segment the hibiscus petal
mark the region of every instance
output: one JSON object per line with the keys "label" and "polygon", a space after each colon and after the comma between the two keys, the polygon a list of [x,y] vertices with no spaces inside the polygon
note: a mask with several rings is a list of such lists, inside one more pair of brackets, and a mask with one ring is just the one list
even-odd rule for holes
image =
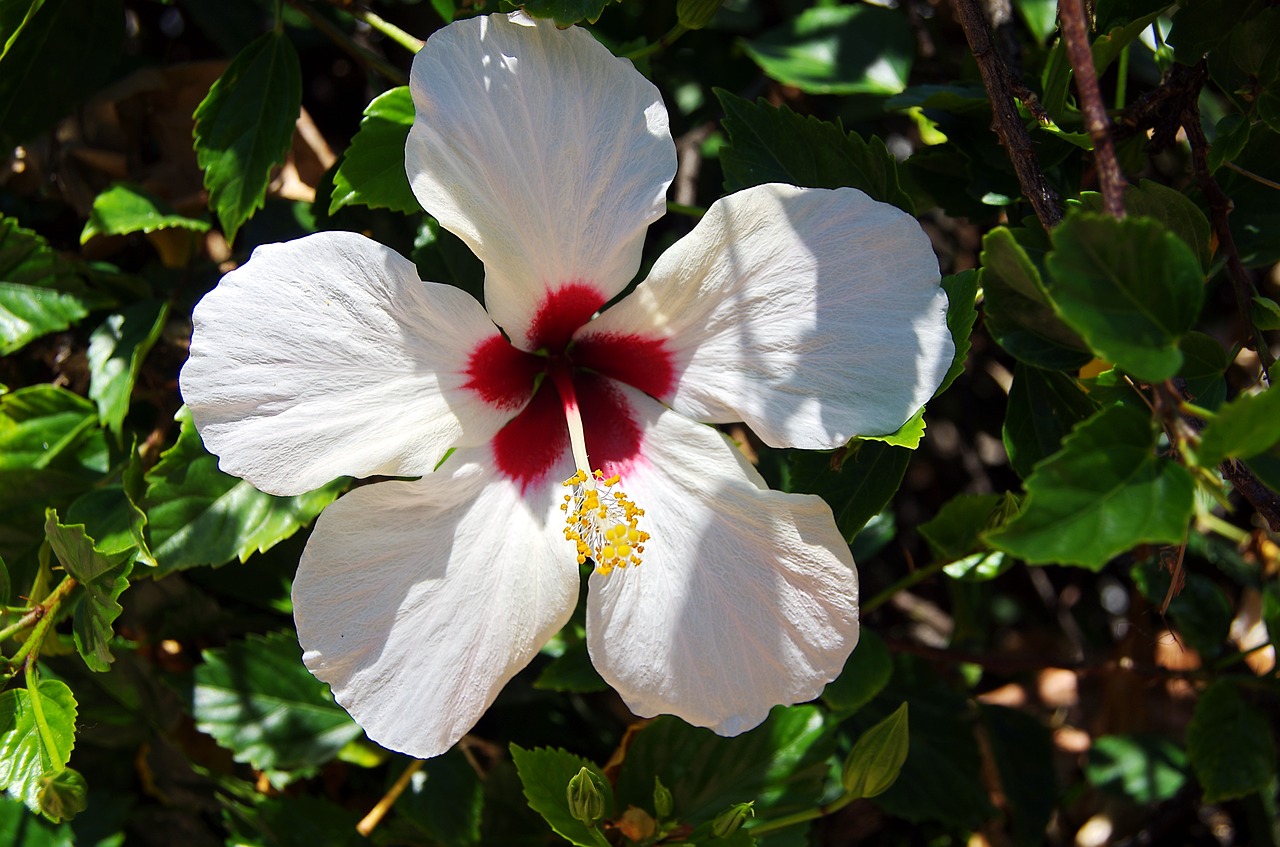
{"label": "hibiscus petal", "polygon": [[229,274],[196,306],[190,357],[180,376],[181,391],[207,448],[220,457],[220,467],[270,493],[286,495],[306,492],[342,475],[417,475],[431,471],[449,448],[487,441],[513,412],[495,408],[466,388],[468,353],[499,333],[475,299],[453,287],[420,281],[414,265],[391,250],[355,233],[327,232],[286,243],[258,247],[249,262]]}
{"label": "hibiscus petal", "polygon": [[[675,151],[660,93],[626,60],[615,57],[582,28],[559,31],[548,21],[535,21],[518,14],[481,17],[457,22],[436,32],[414,59],[410,81],[417,114],[406,146],[406,169],[417,199],[442,225],[462,238],[486,264],[485,299],[490,313],[516,344],[530,350],[568,340],[568,334],[626,285],[637,271],[646,227],[664,213],[666,191],[676,171]],[[563,288],[555,305],[546,301]]]}
{"label": "hibiscus petal", "polygon": [[650,534],[639,565],[591,576],[587,617],[588,645],[595,666],[638,716],[671,713],[723,735],[735,735],[762,723],[772,706],[813,699],[839,674],[858,637],[857,580],[850,551],[835,526],[830,508],[818,497],[771,491],[728,441],[712,428],[694,423],[634,390],[628,394],[645,430],[642,457],[624,472],[619,486],[645,513],[639,527]]}
{"label": "hibiscus petal", "polygon": [[665,252],[637,291],[578,332],[578,339],[660,338],[674,370],[673,388],[662,399],[686,415],[705,422],[745,421],[767,444],[812,449],[833,448],[854,436],[892,433],[930,399],[950,365],[954,348],[945,320],[948,299],[939,286],[938,265],[927,237],[913,218],[854,189],[806,189],[770,184],[744,190],[716,202],[691,233]]}
{"label": "hibiscus petal", "polygon": [[514,484],[499,479],[486,464],[470,462],[462,450],[441,470],[413,482],[389,481],[357,488],[323,512],[304,552],[293,587],[294,614],[306,664],[317,677],[331,685],[336,699],[377,743],[422,758],[442,754],[473,726],[507,682],[569,618],[578,596],[579,576],[572,546],[562,537],[563,519],[552,490],[524,499]]}

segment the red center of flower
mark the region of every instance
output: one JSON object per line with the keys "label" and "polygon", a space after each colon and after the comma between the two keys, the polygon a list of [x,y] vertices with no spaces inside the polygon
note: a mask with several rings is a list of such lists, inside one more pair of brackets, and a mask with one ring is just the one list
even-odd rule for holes
{"label": "red center of flower", "polygon": [[496,335],[479,344],[471,353],[464,372],[469,380],[464,384],[497,410],[511,410],[529,404],[494,437],[492,447],[498,471],[525,487],[542,482],[570,447],[563,399],[549,375],[554,369],[559,379],[569,378],[582,412],[588,454],[599,469],[608,474],[621,472],[640,452],[641,431],[629,402],[614,381],[624,382],[661,400],[674,388],[674,367],[663,340],[638,334],[594,336],[574,343],[571,336],[600,308],[605,299],[593,286],[573,282],[547,294],[531,323],[530,337],[546,355],[525,352]]}

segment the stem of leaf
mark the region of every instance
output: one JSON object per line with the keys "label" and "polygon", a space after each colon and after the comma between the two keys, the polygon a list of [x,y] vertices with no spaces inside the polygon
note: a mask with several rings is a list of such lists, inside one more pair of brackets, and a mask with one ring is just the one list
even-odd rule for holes
{"label": "stem of leaf", "polygon": [[1243,543],[1249,536],[1248,532],[1209,512],[1198,516],[1196,520],[1197,524],[1220,535],[1237,544]]}
{"label": "stem of leaf", "polygon": [[644,46],[623,54],[621,57],[634,61],[638,59],[646,57],[664,50],[689,30],[678,22],[672,29],[656,41]]}
{"label": "stem of leaf", "polygon": [[33,626],[35,629],[13,657],[7,661],[12,665],[16,665],[34,651],[38,654],[38,648],[54,618],[58,606],[78,583],[73,577],[67,576],[46,598],[43,602],[23,616],[20,620],[0,631],[0,642],[7,640],[23,630]]}
{"label": "stem of leaf", "polygon": [[366,10],[353,10],[349,12],[355,17],[405,49],[415,55],[423,46],[425,42],[415,37],[371,11]]}
{"label": "stem of leaf", "polygon": [[914,570],[861,605],[861,612],[865,614],[870,612],[887,602],[893,595],[914,585],[942,571],[948,561],[937,561],[925,567]]}
{"label": "stem of leaf", "polygon": [[601,847],[613,847],[600,831],[598,827],[594,825],[587,825],[587,831],[591,833],[592,839]]}
{"label": "stem of leaf", "polygon": [[676,214],[686,215],[695,218],[700,218],[706,214],[707,209],[701,207],[671,202],[667,202],[667,211]]}
{"label": "stem of leaf", "polygon": [[1118,61],[1116,89],[1115,96],[1115,108],[1119,110],[1123,110],[1125,106],[1127,90],[1127,78],[1130,54],[1130,46],[1126,45],[1121,51]]}
{"label": "stem of leaf", "polygon": [[61,753],[45,716],[38,688],[39,679],[34,660],[30,659],[26,662],[25,673],[25,680],[34,718],[44,746],[49,752],[51,762],[59,763],[63,761]]}
{"label": "stem of leaf", "polygon": [[770,833],[831,814],[841,809],[856,798],[851,794],[846,794],[830,803],[762,823],[747,830],[753,838]]}

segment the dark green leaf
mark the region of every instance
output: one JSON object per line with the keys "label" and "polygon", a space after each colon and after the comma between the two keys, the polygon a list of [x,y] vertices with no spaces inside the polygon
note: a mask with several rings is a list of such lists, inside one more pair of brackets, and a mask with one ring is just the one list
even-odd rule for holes
{"label": "dark green leaf", "polygon": [[[0,693],[0,788],[21,801],[33,812],[39,812],[38,795],[42,777],[58,771],[66,766],[75,742],[76,702],[70,689],[61,681],[46,679],[39,682],[35,691],[24,689],[11,689]],[[37,698],[52,739],[52,745],[47,744],[38,727],[33,699]]]}
{"label": "dark green leaf", "polygon": [[1025,845],[1039,845],[1044,843],[1045,831],[1054,812],[1058,794],[1052,738],[1049,729],[1033,716],[1022,711],[994,705],[982,704],[979,711],[1011,819],[1011,828],[1016,842]]}
{"label": "dark green leaf", "polygon": [[873,137],[868,141],[853,132],[846,133],[839,124],[800,115],[783,106],[775,108],[763,101],[753,103],[721,89],[714,89],[726,114],[723,125],[731,140],[719,152],[725,178],[725,190],[730,192],[765,183],[778,182],[813,188],[853,187],[862,190],[874,199],[892,204],[910,213],[914,212],[912,201],[900,185],[896,161],[880,139]]}
{"label": "dark green leaf", "polygon": [[1251,302],[1251,318],[1257,328],[1263,330],[1280,330],[1280,304],[1270,298],[1255,296]]}
{"label": "dark green leaf", "polygon": [[1057,0],[1015,0],[1013,5],[1041,46],[1057,30]]}
{"label": "dark green leaf", "polygon": [[864,5],[812,7],[781,26],[745,43],[747,52],[769,76],[778,81],[810,93],[893,95],[905,89],[915,50],[915,41],[905,15],[899,11]]}
{"label": "dark green leaf", "polygon": [[1054,249],[1045,260],[1051,274],[1047,289],[1062,317],[1086,340],[1095,352],[1138,378],[1155,383],[1175,375],[1183,362],[1177,340],[1190,329],[1198,314],[1203,293],[1203,276],[1194,254],[1182,240],[1152,219],[1139,218],[1114,219],[1105,215],[1081,212],[1070,214],[1053,232]]}
{"label": "dark green leaf", "polygon": [[1156,9],[1140,17],[1109,29],[1098,28],[1098,32],[1105,33],[1096,38],[1091,46],[1096,76],[1101,77],[1106,70],[1120,55],[1122,51],[1138,38],[1141,33],[1161,16],[1161,10]]}
{"label": "dark green leaf", "polygon": [[262,847],[365,847],[371,842],[356,830],[361,816],[357,813],[318,796],[275,796],[264,800],[250,811],[243,811],[234,818],[228,813],[228,821],[237,837],[228,840],[228,844],[244,845],[251,844]]}
{"label": "dark green leaf", "polygon": [[847,660],[841,674],[823,690],[822,701],[841,718],[851,715],[875,697],[887,684],[892,673],[892,659],[882,639],[872,631],[864,628],[860,633],[858,644]]}
{"label": "dark green leaf", "polygon": [[1248,142],[1252,125],[1247,116],[1239,114],[1229,114],[1217,123],[1208,156],[1208,166],[1211,173],[1217,171],[1224,162],[1232,161],[1238,157]]}
{"label": "dark green leaf", "polygon": [[599,843],[581,821],[572,816],[568,807],[567,788],[570,780],[584,767],[596,774],[600,790],[604,792],[604,815],[612,818],[615,806],[612,789],[597,765],[559,749],[543,748],[526,750],[512,743],[511,753],[519,775],[528,804],[544,818],[554,831],[570,842],[581,847],[599,847]]}
{"label": "dark green leaf", "polygon": [[1168,598],[1168,614],[1185,643],[1203,656],[1210,657],[1220,653],[1227,639],[1234,614],[1232,605],[1225,594],[1211,579],[1195,571],[1184,570],[1181,585],[1176,594],[1170,594],[1170,572],[1165,566],[1153,559],[1133,565],[1130,576],[1146,600],[1161,609]]}
{"label": "dark green leaf", "polygon": [[22,801],[0,794],[0,843],[14,847],[75,847],[75,839],[70,826],[66,824],[56,825],[50,824],[28,810]]}
{"label": "dark green leaf", "polygon": [[597,21],[605,8],[610,2],[621,2],[621,0],[526,0],[516,3],[532,16],[540,18],[551,18],[559,27],[563,28],[584,20],[593,23]]}
{"label": "dark green leaf", "polygon": [[[143,539],[145,523],[145,516],[127,495],[123,486],[113,485],[90,490],[72,502],[66,513],[67,525],[80,524],[85,526],[86,533],[93,539],[95,550],[113,560],[122,556],[138,554]],[[149,556],[142,555],[145,562]]]}
{"label": "dark green leaf", "polygon": [[1208,52],[1214,49],[1226,39],[1240,22],[1250,17],[1266,5],[1266,0],[1197,0],[1190,3],[1182,3],[1177,13],[1173,18],[1173,27],[1166,41],[1175,48],[1177,60],[1183,64],[1194,65]]}
{"label": "dark green leaf", "polygon": [[201,565],[221,565],[233,559],[246,560],[251,553],[265,551],[312,521],[321,510],[336,498],[346,483],[335,483],[296,497],[279,497],[262,493],[248,483],[218,471],[216,458],[205,451],[186,407],[176,416],[182,425],[177,443],[163,454],[159,463],[146,474],[148,511],[150,523],[151,549],[163,573]]}
{"label": "dark green leaf", "polygon": [[940,396],[963,372],[968,352],[971,346],[970,337],[978,315],[975,306],[979,280],[979,274],[975,268],[956,274],[952,274],[942,278],[941,285],[948,295],[947,325],[953,340],[955,351],[952,364],[935,394]]}
{"label": "dark green leaf", "polygon": [[[1204,467],[1214,467],[1227,458],[1248,458],[1263,453],[1280,440],[1280,388],[1273,386],[1257,394],[1244,394],[1221,406],[1202,431],[1200,443],[1196,449],[1197,462]],[[1280,378],[1280,367],[1272,371],[1272,382]]]}
{"label": "dark green leaf", "polygon": [[11,594],[11,584],[8,569],[2,557],[0,557],[0,605],[9,605]]}
{"label": "dark green leaf", "polygon": [[56,823],[73,818],[87,808],[88,785],[82,774],[72,768],[66,768],[42,777],[37,794],[37,800],[41,813],[50,820]]}
{"label": "dark green leaf", "polygon": [[1095,9],[1095,23],[1097,31],[1106,32],[1158,12],[1164,11],[1175,4],[1170,0],[1098,0]]}
{"label": "dark green leaf", "polygon": [[873,801],[890,814],[914,823],[939,821],[958,827],[974,829],[994,813],[981,779],[982,761],[973,732],[973,707],[943,682],[921,661],[909,656],[898,656],[892,681],[880,696],[845,724],[857,733],[883,719],[903,701],[908,702],[911,716],[909,750],[900,777],[888,791]]}
{"label": "dark green leaf", "polygon": [[235,753],[236,758],[285,781],[296,774],[281,774],[293,771],[305,772],[331,760],[346,743],[361,736],[362,731],[334,701],[327,686],[311,675],[302,662],[302,651],[292,633],[274,633],[264,637],[255,635],[220,649],[203,651],[204,663],[196,668],[192,710],[198,728]]}
{"label": "dark green leaf", "polygon": [[461,750],[454,748],[445,754],[429,760],[411,780],[407,789],[397,802],[396,809],[435,842],[447,847],[469,847],[479,843],[481,815],[484,805],[484,787],[475,770]]}
{"label": "dark green leaf", "polygon": [[139,232],[146,233],[169,228],[180,228],[198,232],[205,232],[211,227],[207,221],[178,214],[166,203],[154,197],[136,186],[125,183],[117,183],[96,197],[89,218],[80,236],[80,243],[85,244],[96,235],[122,235]]}
{"label": "dark green leaf", "polygon": [[1087,755],[1085,774],[1090,783],[1101,790],[1126,797],[1143,804],[1163,802],[1172,798],[1180,791],[1188,775],[1187,754],[1182,748],[1163,737],[1155,734],[1138,733],[1125,735],[1107,735],[1095,739]]}
{"label": "dark green leaf", "polygon": [[85,316],[93,304],[89,302],[82,283],[40,236],[19,226],[14,219],[0,216],[0,355],[8,355],[35,339],[50,332],[64,329]]}
{"label": "dark green leaf", "polygon": [[[1212,263],[1211,230],[1209,222],[1203,211],[1191,200],[1181,192],[1150,180],[1143,180],[1136,186],[1129,186],[1124,195],[1124,206],[1127,213],[1135,217],[1147,217],[1159,221],[1170,232],[1180,237],[1187,246],[1196,254],[1202,270],[1207,271]],[[1102,196],[1096,193],[1087,193],[1082,198],[1082,206],[1094,212],[1103,212]]]}
{"label": "dark green leaf", "polygon": [[1036,236],[1026,230],[1011,230],[1000,226],[984,236],[979,279],[984,292],[987,329],[999,344],[1015,357],[1033,366],[1057,370],[1075,369],[1091,360],[1092,355],[1079,335],[1061,320],[1048,296],[1037,261],[1042,260],[1043,251],[1034,243]]}
{"label": "dark green leaf", "polygon": [[846,539],[851,541],[867,522],[884,509],[900,486],[911,456],[911,450],[877,441],[859,441],[848,447],[844,453],[791,452],[788,460],[789,472],[788,492],[819,494],[831,507],[838,526]]}
{"label": "dark green leaf", "polygon": [[1187,728],[1187,750],[1191,764],[1204,790],[1204,801],[1210,804],[1241,797],[1266,787],[1273,779],[1276,769],[1276,751],[1269,721],[1258,709],[1245,701],[1235,683],[1229,680],[1218,680],[1202,693]]}
{"label": "dark green leaf", "polygon": [[[0,142],[11,148],[15,143],[29,140],[68,113],[77,102],[110,80],[109,72],[117,62],[124,35],[124,11],[120,0],[44,0],[34,5],[34,10],[0,60]],[[7,40],[12,33],[2,32],[0,39]],[[23,5],[12,1],[11,6]]]}
{"label": "dark green leaf", "polygon": [[668,716],[659,717],[634,736],[617,783],[618,806],[634,805],[647,809],[651,804],[655,775],[670,789],[675,800],[674,814],[679,820],[695,825],[712,820],[732,805],[753,800],[758,818],[767,819],[810,807],[821,793],[835,741],[819,709],[811,706],[776,707],[763,725],[731,740]]}
{"label": "dark green leaf", "polygon": [[1003,441],[1012,469],[1024,479],[1031,474],[1033,466],[1059,449],[1063,438],[1078,424],[1096,412],[1099,407],[1080,387],[1076,380],[1062,373],[1031,367],[1019,362],[1015,367],[1014,379],[1009,394],[1007,411],[1003,431]]}
{"label": "dark green leaf", "polygon": [[404,165],[404,149],[415,112],[408,86],[399,86],[378,95],[367,106],[359,128],[334,175],[334,185],[328,212],[332,214],[345,206],[355,204],[413,214],[422,212],[409,184]]}
{"label": "dark green leaf", "polygon": [[128,576],[132,568],[132,556],[108,557],[94,548],[94,541],[86,533],[83,525],[65,525],[59,522],[55,509],[47,509],[45,533],[56,556],[68,573],[78,581],[84,593],[76,604],[73,620],[73,633],[77,650],[91,670],[103,672],[108,671],[113,660],[109,647],[113,634],[112,625],[122,610],[117,598],[129,585]]}
{"label": "dark green leaf", "polygon": [[129,409],[133,388],[145,358],[159,338],[168,316],[168,305],[166,301],[150,300],[132,305],[121,312],[110,316],[90,336],[87,359],[90,373],[89,397],[97,403],[100,421],[105,428],[118,434],[122,431],[124,419]]}
{"label": "dark green leaf", "polygon": [[1032,564],[1056,563],[1080,565],[1097,571],[1111,558],[1141,543],[1179,543],[1184,537],[1193,506],[1194,481],[1183,466],[1155,454],[1156,432],[1145,412],[1121,405],[1104,409],[1075,429],[1064,441],[1061,450],[1037,466],[1024,485],[1028,495],[1021,512],[1008,523],[986,535],[987,542]]}
{"label": "dark green leaf", "polygon": [[545,666],[534,683],[535,688],[555,691],[584,693],[608,690],[609,686],[595,669],[587,650],[585,640],[575,639],[567,643],[564,653]]}
{"label": "dark green leaf", "polygon": [[1211,337],[1199,332],[1192,331],[1183,337],[1180,346],[1183,356],[1183,365],[1178,375],[1185,380],[1187,396],[1197,405],[1215,411],[1225,399],[1227,387],[1223,376],[1230,362],[1226,353],[1218,342]]}
{"label": "dark green leaf", "polygon": [[195,112],[195,147],[200,167],[204,170],[204,183],[210,194],[210,205],[217,214],[229,242],[233,241],[241,225],[262,205],[272,169],[283,162],[290,145],[301,104],[301,75],[298,58],[290,41],[282,33],[268,32],[242,50],[212,87]]}
{"label": "dark green leaf", "polygon": [[988,526],[992,514],[1003,501],[1002,495],[984,494],[980,495],[958,495],[946,503],[933,518],[920,526],[919,531],[928,544],[936,559],[944,561],[952,561],[963,557],[983,547],[980,535]]}

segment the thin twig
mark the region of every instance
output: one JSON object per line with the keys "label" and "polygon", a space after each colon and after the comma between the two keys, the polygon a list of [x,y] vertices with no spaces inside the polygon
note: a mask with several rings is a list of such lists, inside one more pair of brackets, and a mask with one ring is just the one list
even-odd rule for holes
{"label": "thin twig", "polygon": [[1098,173],[1104,211],[1117,220],[1125,216],[1123,197],[1127,183],[1120,168],[1111,134],[1111,123],[1101,96],[1089,41],[1083,0],[1059,0],[1058,8],[1062,35],[1073,74],[1087,130],[1093,142],[1095,163]]}
{"label": "thin twig", "polygon": [[397,86],[407,84],[408,79],[406,74],[382,58],[355,42],[349,35],[302,0],[287,0],[288,4],[306,16],[313,25],[358,62],[379,74]]}
{"label": "thin twig", "polygon": [[425,764],[424,760],[414,758],[405,769],[387,792],[356,826],[357,831],[364,837],[368,837],[390,810],[398,798],[408,786],[413,777]]}
{"label": "thin twig", "polygon": [[1009,155],[1024,195],[1031,204],[1042,225],[1049,230],[1062,219],[1058,195],[1049,184],[1036,158],[1030,137],[1015,106],[1014,86],[1009,70],[992,40],[989,23],[976,0],[954,0],[958,17],[980,71],[993,111],[993,128]]}
{"label": "thin twig", "polygon": [[425,42],[382,18],[373,12],[366,9],[355,9],[348,12],[352,16],[365,23],[412,54],[416,54],[424,46]]}
{"label": "thin twig", "polygon": [[1257,182],[1271,189],[1280,190],[1280,183],[1276,182],[1239,166],[1232,162],[1224,161],[1221,165],[1249,179]]}

